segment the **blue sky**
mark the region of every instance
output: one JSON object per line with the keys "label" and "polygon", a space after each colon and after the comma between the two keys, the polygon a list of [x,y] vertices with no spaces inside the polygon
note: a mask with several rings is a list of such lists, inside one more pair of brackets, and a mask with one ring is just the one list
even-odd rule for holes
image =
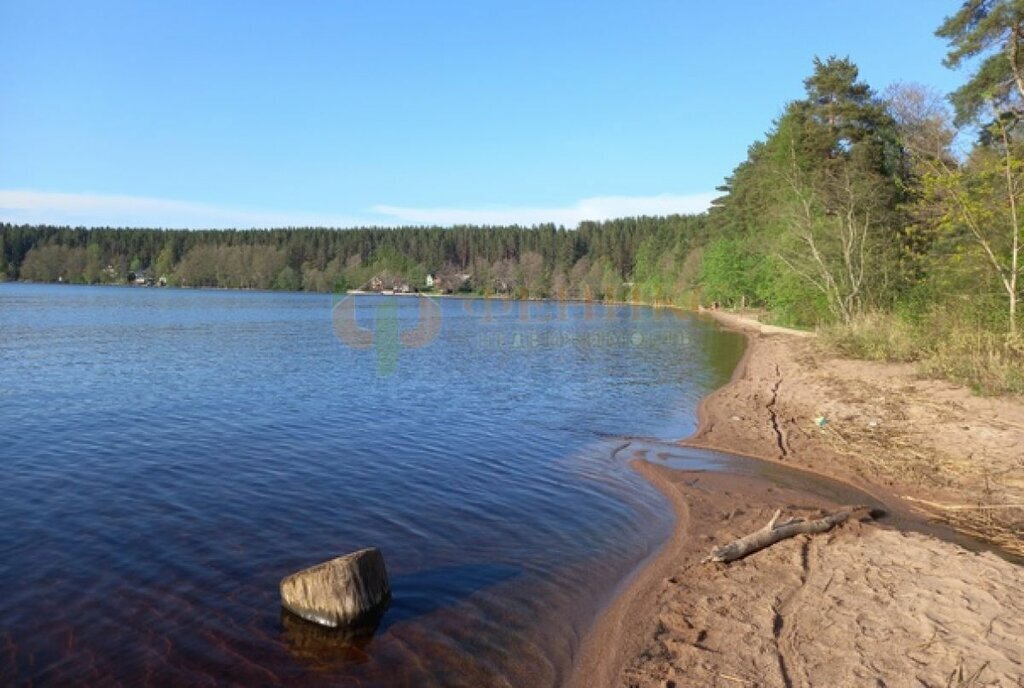
{"label": "blue sky", "polygon": [[0,220],[67,224],[195,227],[451,223],[558,222],[572,227],[581,219],[702,210],[753,140],[762,136],[788,100],[800,97],[814,55],[849,55],[877,91],[896,81],[918,82],[946,93],[966,78],[941,66],[945,46],[932,32],[960,3],[935,0],[735,2],[498,2],[213,1],[191,2],[0,0]]}

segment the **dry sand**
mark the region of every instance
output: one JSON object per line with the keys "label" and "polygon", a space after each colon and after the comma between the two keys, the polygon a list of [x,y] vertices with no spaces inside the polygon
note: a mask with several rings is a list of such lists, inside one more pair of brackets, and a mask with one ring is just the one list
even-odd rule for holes
{"label": "dry sand", "polygon": [[[584,640],[569,686],[1024,686],[1024,568],[992,553],[978,553],[927,534],[901,531],[884,521],[848,523],[824,535],[798,536],[728,565],[699,563],[712,547],[762,527],[779,507],[788,516],[813,517],[840,505],[800,490],[783,488],[765,478],[718,473],[679,471],[638,459],[634,465],[669,497],[678,515],[678,528],[655,559],[631,580]],[[910,368],[822,357],[808,338],[757,331],[732,383],[704,401],[700,429],[689,444],[755,456],[842,479],[861,488],[898,513],[908,504],[1011,545],[1020,544],[1020,510],[1000,505],[1021,503],[1024,436],[1024,404],[1010,400],[984,400],[944,383],[918,380]],[[830,420],[822,429],[813,422],[821,415]],[[949,510],[950,505],[994,508]]]}
{"label": "dry sand", "polygon": [[[686,444],[771,459],[842,479],[871,491],[893,492],[920,512],[1024,555],[1024,399],[976,397],[965,388],[943,381],[922,379],[911,364],[892,364],[844,359],[823,354],[810,338],[790,336],[781,328],[759,327],[756,322],[718,311],[713,315],[727,325],[747,330],[751,344],[731,383],[708,397],[701,406],[701,427]],[[824,427],[817,426],[815,419],[826,418]]]}

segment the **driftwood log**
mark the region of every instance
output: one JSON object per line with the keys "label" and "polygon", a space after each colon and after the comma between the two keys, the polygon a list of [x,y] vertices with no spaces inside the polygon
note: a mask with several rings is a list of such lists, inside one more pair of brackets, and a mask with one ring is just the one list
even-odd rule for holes
{"label": "driftwood log", "polygon": [[863,506],[849,507],[815,520],[807,520],[796,518],[777,523],[782,511],[778,509],[769,522],[761,529],[738,539],[721,547],[714,547],[709,555],[703,559],[702,563],[709,562],[726,563],[740,559],[783,540],[802,534],[812,534],[825,532],[855,516],[859,518],[872,516],[870,508]]}

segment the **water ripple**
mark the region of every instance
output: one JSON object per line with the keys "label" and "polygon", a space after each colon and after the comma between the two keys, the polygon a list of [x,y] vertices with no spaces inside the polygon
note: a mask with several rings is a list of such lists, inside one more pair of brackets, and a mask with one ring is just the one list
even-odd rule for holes
{"label": "water ripple", "polygon": [[[316,295],[96,288],[2,284],[0,288],[0,459],[6,476],[0,510],[0,684],[242,685],[479,686],[555,685],[563,677],[581,633],[618,582],[667,536],[672,516],[660,496],[613,454],[623,435],[669,439],[690,433],[697,399],[728,376],[743,342],[697,321],[637,308],[595,308],[595,319],[574,308],[563,321],[549,304],[493,311],[491,320],[459,301],[443,301],[441,336],[422,348],[399,349],[391,371],[381,369],[385,348],[353,350],[334,337],[330,299]],[[281,612],[276,586],[282,575],[368,543],[383,548],[396,596],[374,632],[343,635],[308,625]],[[355,317],[368,329],[383,312],[406,329],[417,322],[417,300],[359,298]]]}

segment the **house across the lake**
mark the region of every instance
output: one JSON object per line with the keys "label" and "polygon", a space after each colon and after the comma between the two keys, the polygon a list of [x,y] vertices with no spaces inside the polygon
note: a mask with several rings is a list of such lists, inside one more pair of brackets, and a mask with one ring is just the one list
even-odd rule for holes
{"label": "house across the lake", "polygon": [[366,286],[367,291],[385,294],[408,294],[413,293],[417,290],[401,277],[385,272],[370,279]]}

